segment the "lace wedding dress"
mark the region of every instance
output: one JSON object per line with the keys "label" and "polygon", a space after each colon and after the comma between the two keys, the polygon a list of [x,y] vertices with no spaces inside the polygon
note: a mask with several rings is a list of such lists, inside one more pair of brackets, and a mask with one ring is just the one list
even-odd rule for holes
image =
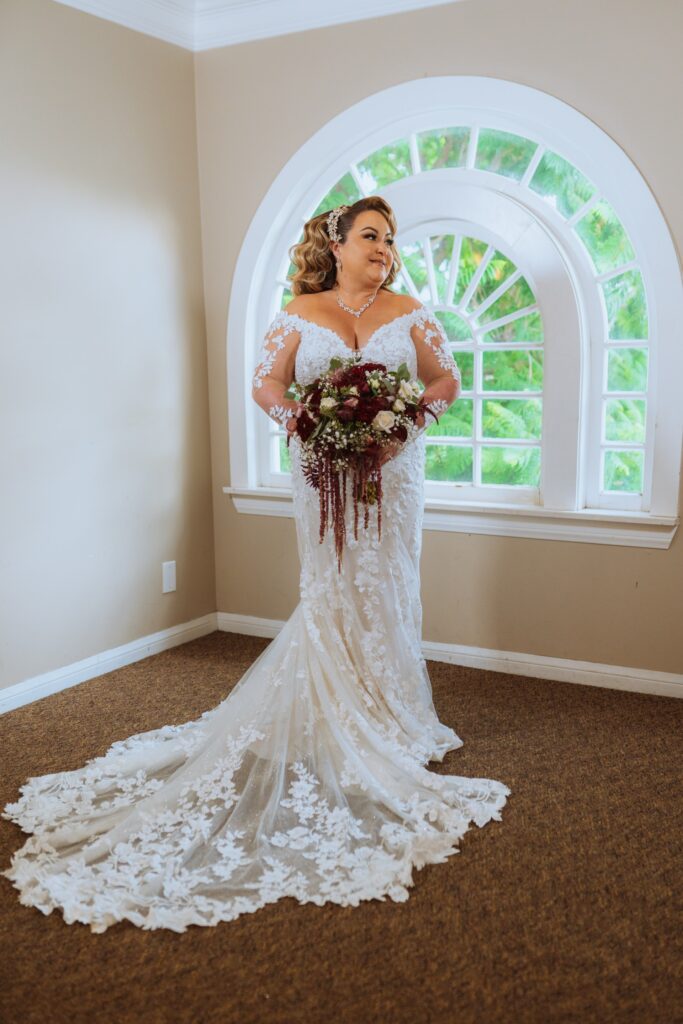
{"label": "lace wedding dress", "polygon": [[[353,502],[347,501],[347,541],[339,574],[331,529],[320,544],[318,494],[302,478],[297,437],[290,444],[293,496],[300,565],[300,602],[283,628],[249,668],[223,702],[194,721],[166,726],[120,740],[79,769],[29,778],[1,815],[31,834],[3,873],[20,891],[20,902],[49,914],[57,907],[67,923],[82,922],[98,933],[124,918],[145,929],[167,928],[181,933],[190,925],[216,925],[290,895],[302,903],[353,905],[371,899],[406,901],[414,870],[452,855],[472,822],[481,827],[499,815],[510,791],[501,781],[431,773],[425,765],[463,744],[452,728],[438,721],[421,646],[421,609],[419,587],[425,440],[421,430],[383,468],[382,538],[378,541],[375,505],[366,531],[360,518],[358,540],[353,539]],[[308,383],[328,367],[330,357],[351,351],[336,332],[283,310],[275,315],[263,341],[262,361],[254,371],[254,387],[264,383],[273,367],[295,349],[296,380]],[[381,326],[361,350],[365,360],[380,361],[395,370],[404,360],[415,378],[419,346],[459,381],[459,370],[447,349],[441,324],[422,306]],[[274,403],[267,413],[281,421],[286,411]]]}

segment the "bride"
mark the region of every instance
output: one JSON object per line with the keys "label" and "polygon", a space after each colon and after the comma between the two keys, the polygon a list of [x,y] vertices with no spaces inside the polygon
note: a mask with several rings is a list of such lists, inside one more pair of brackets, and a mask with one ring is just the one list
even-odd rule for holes
{"label": "bride", "polygon": [[[433,773],[425,766],[464,742],[436,714],[421,645],[422,618],[419,575],[423,505],[426,416],[438,417],[459,395],[460,375],[440,323],[423,304],[390,290],[399,266],[393,211],[379,195],[310,219],[294,255],[293,299],[269,324],[254,372],[252,398],[290,433],[292,492],[300,565],[300,602],[287,622],[220,704],[197,719],[121,739],[79,769],[29,778],[2,814],[30,835],[3,873],[20,892],[20,901],[47,914],[58,908],[67,923],[82,922],[98,933],[125,919],[144,929],[216,925],[288,896],[302,903],[356,905],[363,899],[406,901],[415,870],[453,855],[468,827],[499,819],[510,789],[500,781]],[[424,386],[417,425],[403,446],[386,451],[382,472],[382,528],[379,540],[376,503],[354,539],[352,501],[347,502],[346,540],[339,572],[331,530],[319,541],[319,495],[303,477],[295,417],[302,407],[284,396],[293,380],[308,384],[328,368],[330,357],[351,355],[359,361],[379,361],[394,371],[403,361]]]}

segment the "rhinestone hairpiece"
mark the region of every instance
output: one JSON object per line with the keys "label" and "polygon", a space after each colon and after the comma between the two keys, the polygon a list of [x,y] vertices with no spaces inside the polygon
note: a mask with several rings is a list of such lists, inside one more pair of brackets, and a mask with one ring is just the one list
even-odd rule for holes
{"label": "rhinestone hairpiece", "polygon": [[337,231],[337,223],[339,218],[345,210],[349,209],[349,207],[345,205],[340,205],[333,210],[327,217],[327,224],[328,234],[331,240],[336,241],[342,241]]}

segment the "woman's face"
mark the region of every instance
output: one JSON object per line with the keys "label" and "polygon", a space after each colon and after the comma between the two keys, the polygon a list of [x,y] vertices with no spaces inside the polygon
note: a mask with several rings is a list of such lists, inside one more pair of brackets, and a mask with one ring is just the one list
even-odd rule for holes
{"label": "woman's face", "polygon": [[333,250],[336,257],[340,257],[342,263],[341,278],[363,285],[380,287],[384,282],[392,267],[394,258],[391,248],[394,236],[386,219],[379,211],[365,210],[358,214],[353,225],[348,232],[344,243],[333,242]]}

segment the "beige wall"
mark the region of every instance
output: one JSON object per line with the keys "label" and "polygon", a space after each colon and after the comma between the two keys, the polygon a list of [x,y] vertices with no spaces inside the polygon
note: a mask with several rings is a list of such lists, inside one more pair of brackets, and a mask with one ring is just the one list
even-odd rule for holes
{"label": "beige wall", "polygon": [[[683,235],[683,194],[680,187],[683,146],[679,130],[681,5],[675,0],[645,4],[640,0],[576,0],[570,5],[548,4],[547,0],[474,0],[415,12],[302,33],[197,54],[195,58],[211,413],[214,518],[216,526],[217,605],[221,611],[279,618],[290,615],[298,599],[298,563],[293,520],[239,515],[221,488],[229,482],[225,339],[231,280],[243,236],[270,183],[295,150],[333,116],[373,92],[426,75],[463,74],[493,76],[522,83],[557,96],[591,118],[628,153],[657,197],[679,249]],[[421,566],[425,639],[671,672],[683,672],[683,538],[679,530],[669,551],[425,531]],[[245,152],[255,156],[245,165]]]}
{"label": "beige wall", "polygon": [[[206,349],[203,304],[192,53],[47,0],[0,0],[0,687],[5,687],[215,610],[215,596]],[[177,560],[177,592],[161,594],[161,562]]]}
{"label": "beige wall", "polygon": [[[539,0],[476,0],[195,54],[48,0],[0,0],[0,649],[0,689],[214,610],[286,619],[298,601],[298,561],[293,520],[239,515],[221,488],[229,482],[225,336],[232,275],[243,236],[271,181],[295,150],[328,119],[372,92],[420,76],[463,73],[508,78],[555,94],[593,119],[627,151],[656,195],[679,248],[683,230],[683,201],[679,181],[683,151],[678,125],[680,7],[672,0],[645,5],[639,0],[578,0],[569,8]],[[683,543],[679,532],[667,552],[426,531],[422,559],[425,639],[675,672],[683,672]],[[178,591],[161,595],[161,561],[178,562]],[[195,88],[201,195],[200,227],[195,128]],[[259,154],[247,167],[244,152]]]}

